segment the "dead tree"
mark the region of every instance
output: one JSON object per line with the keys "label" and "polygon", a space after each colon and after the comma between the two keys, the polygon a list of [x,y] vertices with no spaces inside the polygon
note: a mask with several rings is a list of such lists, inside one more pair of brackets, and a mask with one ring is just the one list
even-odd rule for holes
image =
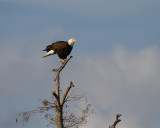
{"label": "dead tree", "polygon": [[116,117],[116,119],[114,123],[110,126],[108,127],[111,128],[115,128],[117,124],[121,121],[119,118],[121,115],[122,114],[117,114]]}
{"label": "dead tree", "polygon": [[63,119],[63,107],[65,100],[66,102],[66,97],[68,94],[69,90],[73,87],[74,87],[73,83],[71,82],[64,95],[63,96],[62,101],[60,98],[60,73],[71,58],[73,56],[70,56],[67,60],[62,66],[57,69],[55,69],[51,70],[56,72],[56,78],[54,80],[56,84],[56,91],[52,91],[54,92],[52,93],[56,100],[56,113],[57,111],[56,116],[56,118],[54,119],[52,119],[56,124],[58,128],[64,128]]}
{"label": "dead tree", "polygon": [[[77,91],[76,93],[72,92],[69,96],[69,93],[72,87],[74,87],[73,82],[71,82],[64,93],[63,95],[61,91],[60,80],[60,75],[61,71],[65,68],[66,65],[72,57],[71,55],[66,61],[66,62],[61,65],[58,69],[54,69],[51,71],[55,72],[56,76],[54,80],[56,86],[55,91],[52,92],[52,101],[46,100],[42,100],[43,105],[42,107],[38,107],[35,109],[31,111],[19,113],[19,118],[21,115],[23,121],[27,123],[32,115],[37,114],[37,113],[44,114],[45,120],[46,118],[49,122],[48,126],[49,125],[56,125],[57,127],[58,128],[73,128],[71,127],[77,128],[82,125],[86,123],[87,123],[87,117],[94,113],[95,113],[93,109],[91,109],[91,105],[89,104],[88,104],[87,100],[84,95],[77,95]],[[83,101],[84,105],[83,108],[75,106],[74,107],[73,109],[67,109],[67,102],[70,101]],[[78,108],[74,111],[72,110],[76,108]],[[18,120],[19,119],[16,119],[16,123]],[[80,110],[79,112],[76,110]],[[52,111],[53,109],[54,111],[54,112]]]}

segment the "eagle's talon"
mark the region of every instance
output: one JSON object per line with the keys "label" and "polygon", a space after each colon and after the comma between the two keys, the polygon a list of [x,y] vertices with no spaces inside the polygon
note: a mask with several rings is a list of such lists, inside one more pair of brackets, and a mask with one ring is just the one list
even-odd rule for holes
{"label": "eagle's talon", "polygon": [[63,64],[66,62],[63,58],[61,61],[62,65]]}

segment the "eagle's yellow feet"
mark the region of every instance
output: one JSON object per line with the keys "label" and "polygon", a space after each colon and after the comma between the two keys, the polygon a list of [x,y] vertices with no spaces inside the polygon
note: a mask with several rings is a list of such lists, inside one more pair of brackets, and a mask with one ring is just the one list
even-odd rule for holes
{"label": "eagle's yellow feet", "polygon": [[63,64],[66,62],[63,58],[61,61],[62,65]]}

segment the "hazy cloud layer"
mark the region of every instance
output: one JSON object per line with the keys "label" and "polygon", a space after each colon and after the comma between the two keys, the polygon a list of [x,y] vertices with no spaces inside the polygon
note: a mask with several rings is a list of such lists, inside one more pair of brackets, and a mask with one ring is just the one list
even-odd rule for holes
{"label": "hazy cloud layer", "polygon": [[[102,127],[106,124],[113,120],[116,113],[121,113],[123,122],[122,121],[121,127],[128,127],[132,128],[137,127],[145,128],[154,127],[158,128],[159,124],[156,119],[159,113],[160,102],[159,98],[160,86],[159,87],[160,82],[159,77],[160,79],[160,65],[159,52],[157,48],[155,47],[146,48],[136,52],[131,52],[127,51],[118,45],[110,55],[87,56],[81,58],[80,63],[73,71],[78,72],[78,75],[73,75],[74,79],[78,76],[77,82],[77,86],[82,86],[85,91],[87,91],[93,103],[98,111],[98,116],[101,115],[101,119],[97,121],[97,117],[94,122],[96,125],[91,127]],[[81,68],[81,71],[77,70]]]}
{"label": "hazy cloud layer", "polygon": [[[97,112],[97,116],[94,117],[87,127],[90,128],[104,127],[111,124],[114,120],[116,113],[122,113],[122,121],[119,125],[120,128],[128,127],[133,128],[137,127],[144,128],[149,128],[151,127],[158,128],[160,124],[156,118],[158,117],[160,105],[159,99],[160,85],[160,60],[159,56],[160,54],[159,49],[154,46],[153,47],[145,48],[139,51],[135,52],[128,51],[120,46],[116,46],[112,52],[108,54],[98,55],[75,55],[64,70],[61,78],[63,87],[68,85],[69,81],[73,81],[77,88],[87,93],[87,95],[92,105]],[[46,98],[50,96],[53,89],[53,79],[54,75],[51,71],[51,69],[59,66],[59,62],[58,57],[54,56],[42,60],[40,52],[36,54],[33,49],[27,55],[22,55],[20,50],[13,47],[12,45],[12,49],[5,53],[6,49],[10,47],[9,45],[7,48],[1,48],[1,61],[0,66],[1,70],[0,75],[1,75],[0,98],[1,105],[0,116],[1,114],[0,121],[3,128],[11,128],[11,126],[16,126],[13,120],[18,112],[29,110],[38,106],[40,101],[37,101],[38,98]],[[36,126],[33,121],[29,126],[32,127]],[[43,123],[38,125],[44,126]]]}

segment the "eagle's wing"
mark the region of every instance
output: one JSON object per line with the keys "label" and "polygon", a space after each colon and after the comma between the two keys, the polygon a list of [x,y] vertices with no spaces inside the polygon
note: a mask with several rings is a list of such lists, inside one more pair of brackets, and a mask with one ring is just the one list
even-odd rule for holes
{"label": "eagle's wing", "polygon": [[67,46],[67,42],[63,41],[58,41],[54,43],[53,43],[50,45],[46,46],[46,49],[42,50],[45,51],[50,52],[48,51],[53,50],[55,53],[60,50],[65,48]]}
{"label": "eagle's wing", "polygon": [[54,50],[57,54],[57,52],[65,49],[68,45],[68,43],[64,41],[58,41],[54,43],[53,43],[50,48],[52,49],[50,50]]}

